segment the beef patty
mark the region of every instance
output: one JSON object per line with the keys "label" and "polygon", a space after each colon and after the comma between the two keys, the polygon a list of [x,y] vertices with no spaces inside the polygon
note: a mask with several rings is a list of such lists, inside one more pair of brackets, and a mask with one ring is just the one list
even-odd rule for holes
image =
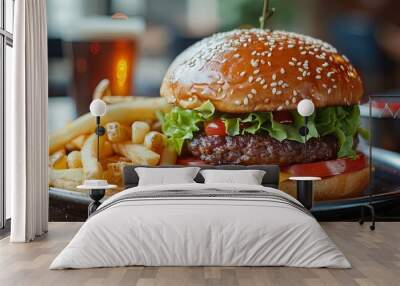
{"label": "beef patty", "polygon": [[335,159],[338,151],[338,146],[336,137],[332,136],[326,136],[319,138],[312,138],[307,143],[307,156],[305,156],[304,148],[304,144],[289,140],[284,140],[281,142],[267,135],[255,135],[219,136],[208,136],[200,134],[187,144],[187,149],[192,156],[199,158],[206,163],[214,165],[225,164],[239,164],[243,165],[262,164],[275,164],[283,166],[294,164]]}

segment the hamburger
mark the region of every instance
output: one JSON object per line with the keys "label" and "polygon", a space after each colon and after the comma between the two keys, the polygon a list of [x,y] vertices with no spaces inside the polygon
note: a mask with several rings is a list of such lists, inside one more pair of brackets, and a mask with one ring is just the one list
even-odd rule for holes
{"label": "hamburger", "polygon": [[[230,164],[252,165],[257,164],[278,164],[281,168],[281,188],[290,193],[295,193],[295,184],[288,180],[289,176],[318,176],[324,178],[315,184],[316,200],[335,199],[359,195],[367,185],[369,178],[369,171],[366,158],[356,151],[358,133],[366,137],[366,131],[360,128],[360,114],[358,105],[363,95],[363,85],[360,76],[347,58],[326,42],[307,36],[289,32],[257,29],[240,29],[213,35],[198,42],[184,51],[173,61],[162,82],[160,93],[167,101],[175,106],[171,111],[160,116],[163,132],[167,136],[169,144],[175,148],[180,157],[177,164],[209,164],[213,165]],[[305,137],[299,131],[304,125],[304,118],[297,113],[297,104],[303,99],[309,99],[315,104],[315,112],[308,118],[307,153],[304,152]]]}

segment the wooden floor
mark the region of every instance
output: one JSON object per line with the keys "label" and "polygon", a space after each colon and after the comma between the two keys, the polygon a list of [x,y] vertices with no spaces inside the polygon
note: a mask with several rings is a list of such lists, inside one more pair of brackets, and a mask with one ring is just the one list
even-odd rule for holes
{"label": "wooden floor", "polygon": [[225,285],[229,286],[240,285],[250,286],[273,285],[367,285],[380,285],[385,286],[400,285],[400,223],[390,222],[378,223],[376,231],[372,232],[368,229],[368,225],[360,226],[356,223],[337,222],[333,223],[322,223],[324,228],[351,262],[354,268],[348,270],[326,269],[310,269],[275,267],[135,267],[80,270],[48,270],[48,266],[81,226],[81,223],[50,223],[49,233],[43,237],[29,244],[10,244],[7,237],[0,241],[0,286],[35,285],[69,286],[82,285],[133,285],[142,286],[165,285],[169,286],[188,285]]}

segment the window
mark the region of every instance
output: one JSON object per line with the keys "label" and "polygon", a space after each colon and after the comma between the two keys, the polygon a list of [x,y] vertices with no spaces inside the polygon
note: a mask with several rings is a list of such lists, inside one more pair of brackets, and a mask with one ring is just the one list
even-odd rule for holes
{"label": "window", "polygon": [[11,91],[11,71],[13,63],[12,62],[13,32],[14,10],[14,0],[0,0],[0,228],[4,228],[6,224],[6,220],[10,217],[9,200],[10,195],[6,193],[4,178],[4,154],[5,156],[4,144],[5,118],[4,113],[5,100],[9,95]]}

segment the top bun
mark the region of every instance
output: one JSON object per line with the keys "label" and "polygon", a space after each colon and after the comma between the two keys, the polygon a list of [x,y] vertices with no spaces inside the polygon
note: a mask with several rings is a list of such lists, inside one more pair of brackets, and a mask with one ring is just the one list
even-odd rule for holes
{"label": "top bun", "polygon": [[300,99],[307,98],[313,101],[315,107],[346,105],[353,105],[359,103],[363,94],[363,88],[360,76],[345,56],[339,54],[334,47],[318,39],[290,32],[255,29],[242,29],[213,35],[200,41],[187,49],[176,58],[169,68],[163,80],[160,93],[169,102],[190,109],[197,107],[209,99],[219,111],[231,113],[244,113],[256,111],[295,110]]}

